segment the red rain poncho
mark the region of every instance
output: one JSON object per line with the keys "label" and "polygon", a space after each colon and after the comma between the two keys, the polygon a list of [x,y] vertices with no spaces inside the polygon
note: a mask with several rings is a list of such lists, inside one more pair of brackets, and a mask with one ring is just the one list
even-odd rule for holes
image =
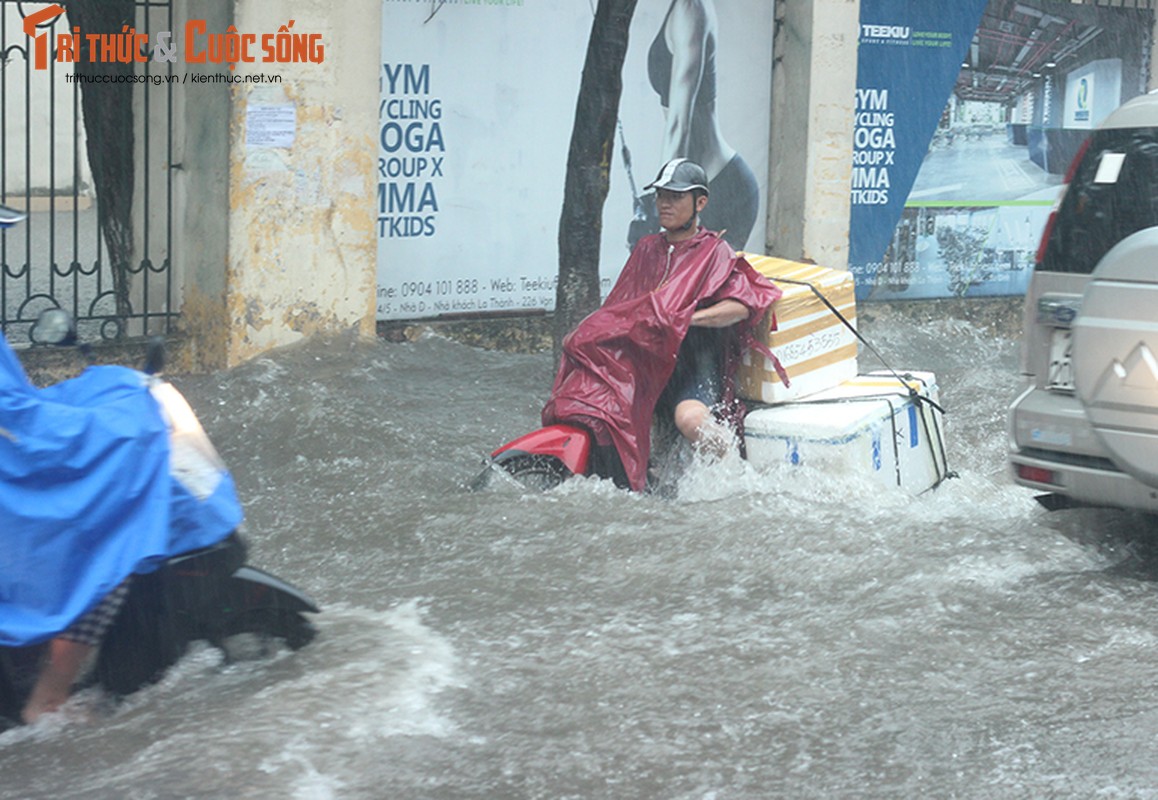
{"label": "red rain poncho", "polygon": [[[542,412],[543,425],[567,422],[582,424],[591,429],[600,444],[614,444],[633,490],[644,489],[650,450],[650,431],[654,408],[675,367],[678,352],[696,310],[727,299],[737,300],[751,310],[748,318],[737,324],[742,344],[753,344],[752,330],[782,292],[734,252],[718,234],[701,228],[692,238],[670,245],[661,233],[640,239],[606,301],[563,340],[563,357],[548,401]],[[735,364],[724,358],[726,385],[730,384]]]}

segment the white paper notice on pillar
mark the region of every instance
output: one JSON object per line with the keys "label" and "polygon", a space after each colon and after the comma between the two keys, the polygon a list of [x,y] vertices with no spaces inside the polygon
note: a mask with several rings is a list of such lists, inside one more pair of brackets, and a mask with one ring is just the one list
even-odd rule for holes
{"label": "white paper notice on pillar", "polygon": [[282,103],[272,104],[250,103],[246,110],[246,148],[292,148],[295,140],[296,128],[296,108],[294,103]]}
{"label": "white paper notice on pillar", "polygon": [[[462,0],[433,4],[426,0],[384,0],[375,209],[378,243],[378,319],[389,320],[505,314],[553,310],[559,261],[558,243],[568,152],[595,4],[556,0]],[[665,159],[680,154],[702,162],[712,180],[709,227],[727,227],[737,249],[763,251],[771,93],[772,5],[764,0],[639,1],[633,16],[623,70],[623,87],[601,232],[591,231],[591,246],[600,248],[602,293],[609,291],[629,252],[629,242],[654,223],[642,193]],[[692,29],[703,32],[698,41],[685,41],[678,33]],[[702,24],[689,26],[679,15],[693,14]],[[679,76],[698,75],[691,85]]]}

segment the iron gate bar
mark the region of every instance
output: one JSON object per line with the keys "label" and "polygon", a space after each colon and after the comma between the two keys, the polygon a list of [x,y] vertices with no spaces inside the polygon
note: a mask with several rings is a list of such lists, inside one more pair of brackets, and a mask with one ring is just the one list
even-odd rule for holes
{"label": "iron gate bar", "polygon": [[[40,25],[51,40],[49,69],[33,72],[31,45],[21,26],[8,24],[12,8],[21,20],[45,5],[15,0],[0,1],[0,203],[23,205],[30,215],[24,224],[0,234],[0,329],[15,343],[24,342],[36,315],[46,307],[68,308],[81,327],[90,326],[106,339],[155,333],[172,334],[177,318],[172,262],[174,198],[172,175],[174,107],[172,62],[156,73],[151,59],[142,63],[145,80],[132,86],[137,113],[132,121],[133,134],[140,137],[133,160],[139,177],[133,188],[134,219],[138,221],[132,263],[113,265],[99,221],[100,196],[95,196],[90,208],[81,207],[96,191],[82,191],[82,172],[88,165],[87,153],[82,153],[83,112],[81,80],[72,80],[71,187],[61,187],[57,158],[68,160],[56,138],[68,128],[56,115],[70,113],[56,85],[64,68],[76,75],[73,65],[56,63],[55,27],[67,24],[68,0],[58,0],[67,13]],[[23,78],[24,191],[10,189],[7,168],[19,133],[9,123],[12,88],[8,82]],[[173,0],[134,0],[136,29],[155,35],[154,22],[173,30]],[[113,270],[123,268],[132,287],[127,307],[118,310]],[[33,91],[48,99],[47,124],[34,121]],[[34,170],[47,149],[47,181],[38,178]],[[151,118],[157,107],[153,92],[164,90],[166,95],[157,120]],[[164,74],[163,86],[154,86],[149,75]],[[14,250],[23,250],[23,264],[12,266],[10,257],[20,258]],[[24,76],[16,76],[16,65],[23,59]],[[91,234],[81,221],[93,216]],[[162,199],[160,213],[153,215],[153,203]],[[150,163],[163,155],[163,165]],[[42,213],[36,203],[48,203]],[[164,254],[152,252],[160,244]],[[157,150],[158,134],[163,148]],[[164,134],[155,129],[164,124]]]}

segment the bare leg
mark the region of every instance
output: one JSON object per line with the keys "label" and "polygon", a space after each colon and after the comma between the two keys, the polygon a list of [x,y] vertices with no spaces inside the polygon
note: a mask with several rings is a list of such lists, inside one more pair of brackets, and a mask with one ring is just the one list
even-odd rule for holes
{"label": "bare leg", "polygon": [[57,710],[68,699],[71,688],[93,648],[89,645],[61,638],[50,641],[47,658],[41,667],[38,679],[22,712],[22,718],[25,723],[35,722],[42,714]]}
{"label": "bare leg", "polygon": [[729,450],[730,438],[725,428],[717,423],[711,414],[709,407],[699,400],[687,399],[677,404],[674,414],[674,421],[677,428],[686,439],[703,452],[721,459]]}

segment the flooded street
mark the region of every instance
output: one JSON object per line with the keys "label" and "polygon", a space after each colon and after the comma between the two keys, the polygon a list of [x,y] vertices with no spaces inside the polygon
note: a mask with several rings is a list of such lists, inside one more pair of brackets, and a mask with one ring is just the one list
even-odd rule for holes
{"label": "flooded street", "polygon": [[[1124,511],[1071,511],[1048,515],[1005,475],[1005,409],[1019,388],[1016,342],[963,320],[920,320],[871,306],[860,327],[895,368],[934,370],[944,406],[949,465],[960,476],[917,499],[855,476],[821,474],[802,466],[760,471],[737,459],[690,468],[675,499],[630,494],[584,478],[539,495],[502,480],[479,494],[465,489],[489,449],[535,427],[553,375],[551,356],[486,352],[431,335],[409,344],[318,342],[277,352],[225,374],[175,378],[233,471],[245,509],[252,562],[309,591],[323,607],[317,640],[299,652],[228,664],[207,647],[189,654],[164,680],[113,708],[86,694],[40,725],[0,735],[1,796],[15,798],[392,798],[893,798],[1158,797],[1158,662],[1158,528]],[[862,351],[861,369],[880,368]]]}

